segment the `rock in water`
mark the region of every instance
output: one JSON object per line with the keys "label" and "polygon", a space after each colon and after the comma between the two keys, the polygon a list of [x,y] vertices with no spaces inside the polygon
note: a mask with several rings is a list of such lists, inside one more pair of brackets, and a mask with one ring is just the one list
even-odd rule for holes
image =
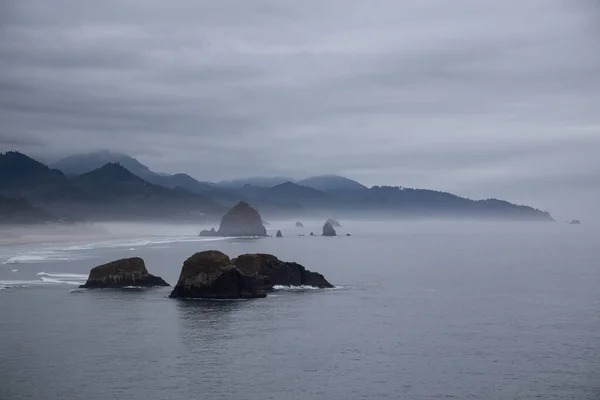
{"label": "rock in water", "polygon": [[575,225],[580,225],[581,223],[581,221],[579,220],[572,220],[570,223],[570,224]]}
{"label": "rock in water", "polygon": [[334,228],[330,222],[326,222],[323,227],[323,236],[336,236],[336,232]]}
{"label": "rock in water", "polygon": [[332,219],[328,219],[326,222],[331,224],[334,227],[341,227],[341,225],[338,220]]}
{"label": "rock in water", "polygon": [[315,236],[313,232],[311,232],[309,236]]}
{"label": "rock in water", "polygon": [[207,231],[205,230],[200,233],[200,236],[214,236],[229,237],[252,236],[267,236],[267,232],[262,220],[257,210],[245,202],[239,202],[224,215],[221,220],[220,226],[218,231],[213,230]]}
{"label": "rock in water", "polygon": [[346,234],[347,238],[348,237],[352,235],[349,233]]}
{"label": "rock in water", "polygon": [[279,229],[276,234],[276,237],[283,237],[282,233]]}
{"label": "rock in water", "polygon": [[303,228],[304,226],[302,222],[298,221],[295,223],[295,227],[298,228]]}
{"label": "rock in water", "polygon": [[322,288],[332,288],[333,286],[321,274],[307,270],[304,266],[291,262],[285,262],[270,254],[244,254],[232,260],[232,263],[245,275],[258,278],[258,281],[262,283],[263,290],[272,290],[274,285],[293,286],[300,286],[304,285]]}
{"label": "rock in water", "polygon": [[200,236],[218,236],[218,234],[213,227],[211,230],[203,230],[200,232]]}
{"label": "rock in water", "polygon": [[231,261],[227,255],[219,251],[211,250],[194,254],[184,262],[178,282],[169,297],[176,298],[234,299],[253,298],[261,298],[267,296],[262,289],[263,284],[261,279],[244,275]]}
{"label": "rock in water", "polygon": [[91,270],[87,282],[80,288],[122,288],[130,286],[150,287],[157,286],[171,286],[161,278],[148,273],[143,259],[137,257],[133,258],[122,259],[98,266]]}

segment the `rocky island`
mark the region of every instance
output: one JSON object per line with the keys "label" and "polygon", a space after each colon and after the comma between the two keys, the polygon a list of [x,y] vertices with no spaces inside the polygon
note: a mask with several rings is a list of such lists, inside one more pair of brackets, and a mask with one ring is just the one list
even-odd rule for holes
{"label": "rocky island", "polygon": [[256,209],[246,202],[239,202],[222,217],[218,232],[213,228],[210,230],[203,230],[199,236],[239,237],[248,236],[267,236],[267,232],[260,215]]}
{"label": "rocky island", "polygon": [[335,219],[330,218],[329,220],[328,218],[326,222],[330,224],[334,227],[341,227],[341,225],[339,221]]}
{"label": "rocky island", "polygon": [[265,254],[248,254],[242,255],[232,260],[221,251],[211,250],[194,254],[184,262],[179,279],[170,296],[172,298],[238,299],[261,298],[266,296],[266,291],[271,290],[277,285],[288,286],[312,286],[320,288],[329,288],[334,287],[321,274],[309,271],[300,264],[282,261],[273,255]]}
{"label": "rocky island", "polygon": [[323,231],[322,235],[325,236],[335,236],[337,235],[335,230],[331,223],[328,221],[324,224],[323,229]]}
{"label": "rocky island", "polygon": [[210,250],[194,254],[184,262],[178,281],[169,297],[176,298],[234,299],[264,298],[266,294],[262,289],[262,283],[252,277],[244,275],[239,269],[234,266],[228,256],[221,252],[214,250]]}
{"label": "rocky island", "polygon": [[80,286],[82,288],[122,288],[132,286],[144,287],[165,286],[171,286],[161,278],[148,273],[143,259],[135,257],[118,260],[95,267],[91,270],[88,278],[85,284]]}

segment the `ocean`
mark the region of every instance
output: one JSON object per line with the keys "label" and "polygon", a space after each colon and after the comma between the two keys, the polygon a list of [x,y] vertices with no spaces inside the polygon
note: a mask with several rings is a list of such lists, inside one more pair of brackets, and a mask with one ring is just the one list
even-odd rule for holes
{"label": "ocean", "polygon": [[[306,229],[294,229],[294,221],[270,221],[269,234],[281,228],[284,238],[241,239],[199,238],[197,233],[206,227],[189,225],[106,224],[99,235],[67,233],[12,238],[0,247],[0,399],[71,399],[75,400],[134,399],[510,399],[599,399],[600,393],[600,231],[593,227],[551,223],[394,221],[390,222],[341,221],[340,233],[353,235],[329,238],[301,236],[320,232],[321,221],[305,221]],[[197,251],[218,249],[233,257],[243,253],[267,252],[324,274],[335,289],[280,288],[264,299],[236,301],[169,300],[170,287],[144,290],[78,290],[92,267],[118,258],[142,256],[150,272],[175,285],[184,260]]]}

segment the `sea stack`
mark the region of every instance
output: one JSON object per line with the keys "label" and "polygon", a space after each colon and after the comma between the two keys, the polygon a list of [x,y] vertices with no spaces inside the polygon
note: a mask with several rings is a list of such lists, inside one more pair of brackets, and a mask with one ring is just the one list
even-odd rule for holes
{"label": "sea stack", "polygon": [[243,236],[267,236],[267,232],[260,215],[256,209],[246,202],[239,202],[222,217],[219,230],[215,232],[214,228],[210,231],[205,230],[200,233],[200,236],[240,237]]}
{"label": "sea stack", "polygon": [[331,224],[333,228],[334,227],[341,227],[341,224],[335,219],[331,219],[331,218],[326,221],[326,222]]}
{"label": "sea stack", "polygon": [[278,238],[282,238],[283,236],[281,230],[278,230],[276,234],[277,239]]}
{"label": "sea stack", "polygon": [[298,263],[281,261],[275,256],[268,254],[243,254],[231,261],[244,275],[252,277],[258,278],[263,290],[272,290],[274,285],[289,286],[311,286],[319,288],[330,288],[334,287],[319,273],[310,271]]}
{"label": "sea stack", "polygon": [[298,221],[295,223],[295,227],[298,228],[303,228],[304,226],[302,222]]}
{"label": "sea stack", "polygon": [[213,250],[196,253],[187,259],[184,263],[177,283],[169,297],[174,298],[233,299],[263,298],[267,295],[262,289],[262,280],[244,275],[239,270],[223,252]]}
{"label": "sea stack", "polygon": [[336,236],[336,232],[334,228],[330,222],[328,221],[324,224],[323,229],[323,236]]}
{"label": "sea stack", "polygon": [[148,273],[143,259],[136,257],[117,260],[106,264],[95,267],[91,270],[87,282],[80,288],[122,288],[132,286],[146,287],[163,286],[171,286],[161,278]]}

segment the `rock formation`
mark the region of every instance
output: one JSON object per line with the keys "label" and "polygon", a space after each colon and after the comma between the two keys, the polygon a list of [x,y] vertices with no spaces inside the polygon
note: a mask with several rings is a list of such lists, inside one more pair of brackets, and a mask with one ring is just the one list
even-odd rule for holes
{"label": "rock formation", "polygon": [[581,223],[581,221],[579,220],[574,220],[570,221],[570,224],[575,225],[580,225]]}
{"label": "rock formation", "polygon": [[157,286],[171,286],[161,278],[148,273],[143,259],[135,257],[135,258],[122,259],[98,266],[91,270],[87,282],[80,288],[122,288],[130,286],[150,287]]}
{"label": "rock formation", "polygon": [[218,236],[217,232],[216,232],[215,228],[211,228],[210,230],[203,230],[200,232],[200,236]]}
{"label": "rock formation", "polygon": [[330,222],[326,222],[323,227],[323,236],[336,236],[336,232],[334,228]]}
{"label": "rock formation", "polygon": [[280,238],[283,237],[282,233],[279,229],[276,234],[276,237]]}
{"label": "rock formation", "polygon": [[298,221],[295,223],[295,227],[298,228],[303,228],[304,226],[302,222]]}
{"label": "rock formation", "polygon": [[263,222],[257,210],[245,202],[239,202],[222,217],[219,230],[215,232],[214,228],[210,231],[203,230],[199,236],[215,236],[228,237],[251,236],[267,236],[266,228],[264,227]]}
{"label": "rock formation", "polygon": [[244,254],[232,260],[232,263],[245,275],[258,278],[262,285],[262,290],[272,290],[274,285],[293,286],[312,286],[320,288],[332,288],[333,286],[321,274],[307,270],[304,266],[293,262],[285,262],[270,254]]}
{"label": "rock formation", "polygon": [[263,284],[260,278],[244,275],[231,261],[227,255],[219,251],[211,250],[194,254],[184,262],[178,281],[169,297],[176,298],[234,299],[253,298],[261,298],[267,296],[262,289]]}
{"label": "rock formation", "polygon": [[334,227],[341,227],[341,225],[338,220],[332,219],[328,219],[326,222],[331,224]]}
{"label": "rock formation", "polygon": [[347,233],[346,236],[351,236],[351,234],[349,233]]}

